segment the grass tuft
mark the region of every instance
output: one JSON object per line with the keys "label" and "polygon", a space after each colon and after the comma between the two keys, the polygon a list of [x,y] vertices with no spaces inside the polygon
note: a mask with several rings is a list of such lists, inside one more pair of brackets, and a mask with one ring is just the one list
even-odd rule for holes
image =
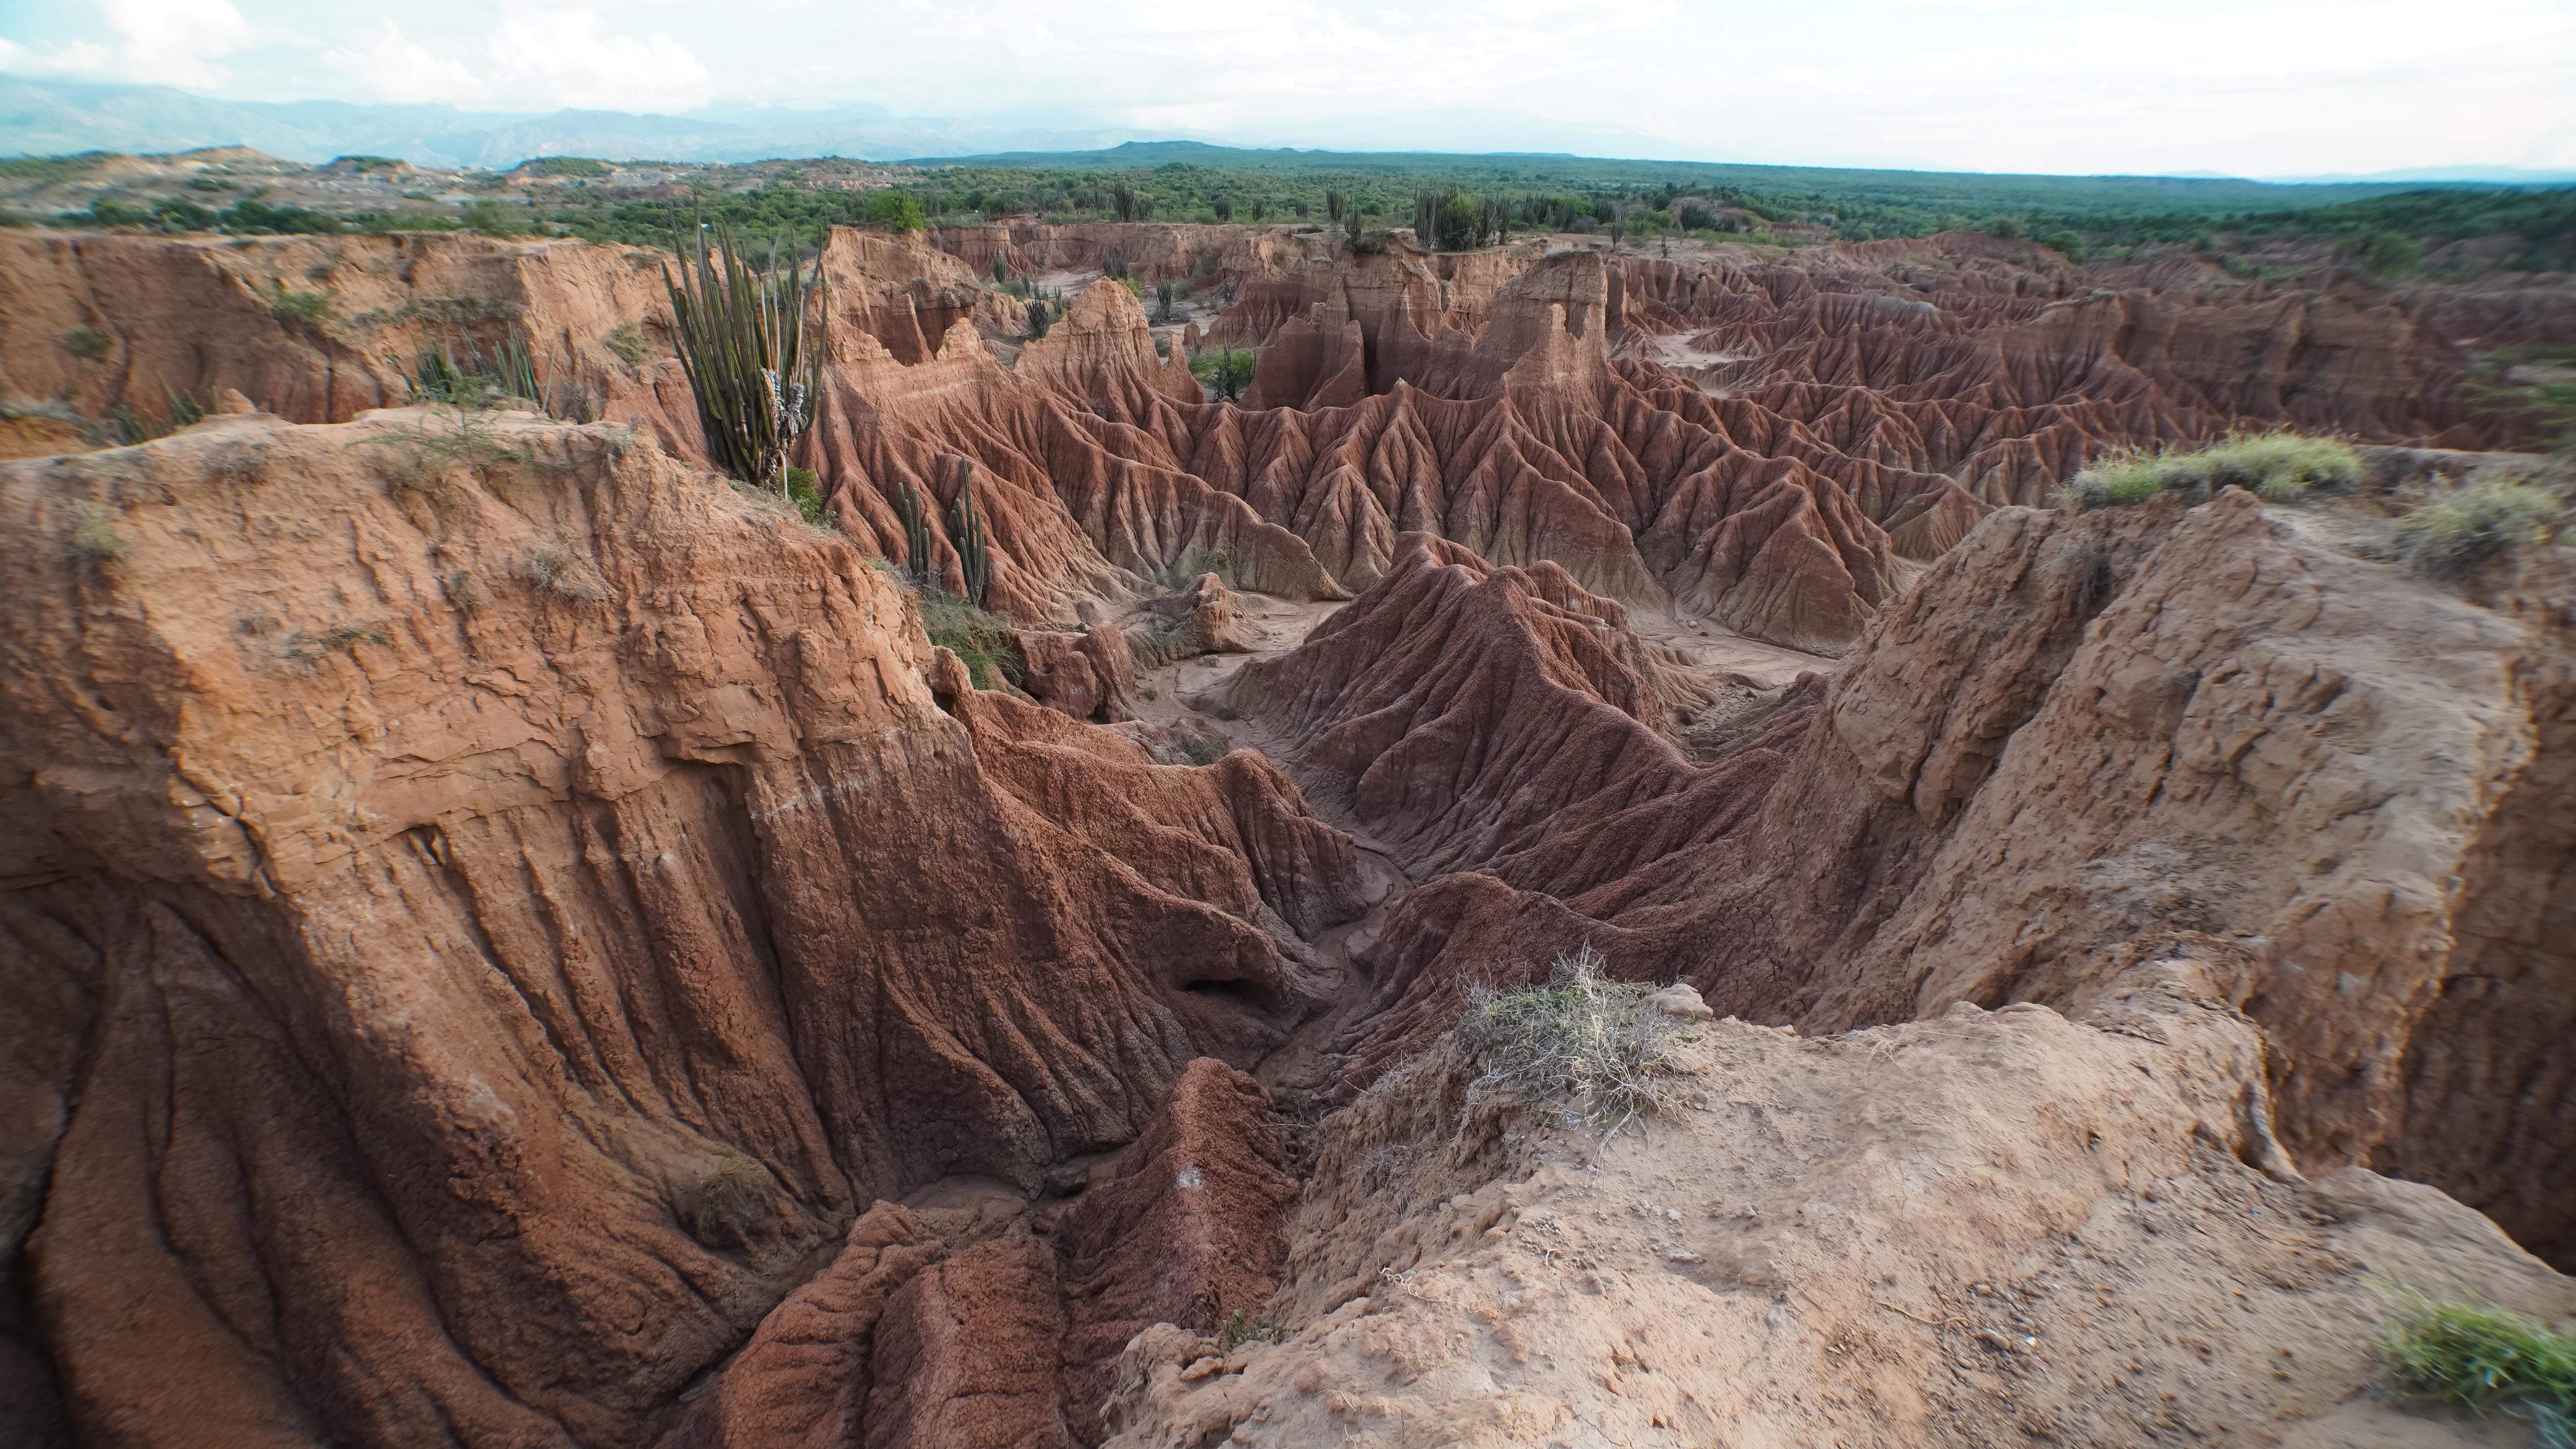
{"label": "grass tuft", "polygon": [[316,327],[333,318],[337,308],[337,296],[328,289],[308,292],[287,290],[281,282],[271,304],[272,313],[282,322]]}
{"label": "grass tuft", "polygon": [[2576,1412],[2576,1339],[2500,1309],[2462,1302],[2437,1302],[2410,1290],[2402,1294],[2382,1350],[2399,1379],[2413,1392],[2481,1414],[2503,1409],[2522,1411],[2563,1426]]}
{"label": "grass tuft", "polygon": [[1218,1331],[1217,1340],[1220,1353],[1230,1353],[1246,1342],[1257,1341],[1273,1344],[1284,1343],[1289,1333],[1286,1326],[1265,1317],[1255,1317],[1239,1308],[1231,1312]]}
{"label": "grass tuft", "polygon": [[1476,987],[1456,1029],[1461,1048],[1484,1068],[1478,1087],[1507,1089],[1532,1102],[1567,1096],[1577,1101],[1580,1120],[1594,1124],[1615,1117],[1610,1136],[1632,1116],[1671,1107],[1680,1096],[1669,1075],[1677,1065],[1672,1021],[1646,1004],[1644,987],[1603,977],[1604,956],[1588,944],[1556,961],[1547,984],[1506,992]]}
{"label": "grass tuft", "polygon": [[627,366],[641,366],[652,354],[652,344],[639,324],[631,321],[621,324],[606,335],[605,346]]}
{"label": "grass tuft", "polygon": [[1017,686],[1021,681],[1021,665],[1010,621],[980,608],[940,589],[923,589],[917,597],[924,630],[932,644],[949,649],[964,663],[976,689],[992,689],[999,678]]}
{"label": "grass tuft", "polygon": [[2389,549],[2397,560],[2418,573],[2435,576],[2460,574],[2519,545],[2546,542],[2552,535],[2564,502],[2548,488],[2526,481],[2489,480],[2430,499],[2394,524]]}
{"label": "grass tuft", "polygon": [[114,527],[114,514],[103,505],[91,504],[81,508],[68,541],[69,552],[80,562],[95,568],[102,568],[126,556],[129,546]]}
{"label": "grass tuft", "polygon": [[1231,588],[1232,552],[1224,546],[1193,545],[1171,564],[1150,571],[1150,578],[1167,593],[1177,593],[1189,587],[1201,576],[1212,573]]}
{"label": "grass tuft", "polygon": [[2276,504],[2298,503],[2311,488],[2345,490],[2358,486],[2362,471],[2359,455],[2344,441],[2278,431],[2259,435],[2235,435],[2209,446],[2165,453],[2131,452],[2109,456],[2080,471],[2063,492],[2066,501],[2083,508],[2139,504],[2168,490],[2208,495],[2226,486],[2241,486]]}

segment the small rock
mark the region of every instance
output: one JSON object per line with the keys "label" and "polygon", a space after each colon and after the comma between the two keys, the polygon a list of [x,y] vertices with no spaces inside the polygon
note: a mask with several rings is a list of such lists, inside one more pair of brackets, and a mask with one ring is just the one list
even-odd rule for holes
{"label": "small rock", "polygon": [[1687,1020],[1702,1021],[1713,1019],[1716,1013],[1706,1004],[1698,991],[1686,983],[1677,982],[1646,996],[1645,1004],[1664,1015]]}

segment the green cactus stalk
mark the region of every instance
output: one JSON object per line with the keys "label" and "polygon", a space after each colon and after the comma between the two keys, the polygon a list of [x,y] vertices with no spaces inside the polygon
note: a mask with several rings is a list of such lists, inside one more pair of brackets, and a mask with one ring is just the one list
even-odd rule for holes
{"label": "green cactus stalk", "polygon": [[906,549],[905,570],[918,587],[927,587],[931,581],[932,539],[919,491],[906,479],[899,482],[900,490],[896,498],[896,508],[904,529]]}
{"label": "green cactus stalk", "polygon": [[973,497],[973,475],[971,462],[961,456],[957,463],[957,495],[951,510],[951,536],[959,556],[966,600],[981,607],[990,581],[989,539],[984,518]]}
{"label": "green cactus stalk", "polygon": [[677,278],[664,274],[673,310],[675,344],[697,401],[710,452],[720,467],[743,481],[787,491],[787,458],[798,437],[812,424],[821,390],[821,368],[828,341],[829,297],[819,261],[809,277],[796,250],[778,237],[757,269],[746,261],[728,226],[718,223],[712,253],[703,224],[696,229],[694,262],[684,257]]}

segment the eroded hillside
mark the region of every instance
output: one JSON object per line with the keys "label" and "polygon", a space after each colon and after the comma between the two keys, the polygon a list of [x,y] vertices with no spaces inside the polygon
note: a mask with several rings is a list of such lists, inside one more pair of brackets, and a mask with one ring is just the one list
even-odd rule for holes
{"label": "eroded hillside", "polygon": [[[26,457],[1,465],[0,676],[0,1411],[40,1443],[642,1446],[1702,1442],[2341,1442],[2335,1434],[2480,1435],[2400,1406],[2372,1356],[2389,1280],[2563,1318],[2576,1239],[2571,926],[2569,568],[2540,548],[2445,583],[2366,555],[2367,510],[2269,508],[2243,492],[2095,510],[2029,508],[2092,456],[2284,422],[2376,443],[2381,492],[2539,461],[2443,450],[2516,444],[2461,386],[2484,350],[2576,332],[2563,290],[2239,284],[2205,271],[2096,269],[1986,236],[1654,260],[1545,246],[1349,255],[1292,229],[1093,226],[830,238],[831,351],[812,435],[820,521],[710,472],[652,252],[436,236],[235,242],[0,234],[0,351]],[[1494,1089],[1452,1028],[1473,989],[1519,986],[1588,947],[1675,1014],[1668,1109],[1615,1127]],[[422,405],[423,359],[515,348],[553,414]],[[968,486],[990,526],[991,661],[931,643],[971,564],[952,507]],[[1105,263],[1142,281],[1213,278],[1213,316],[1160,325]],[[1245,402],[1214,401],[1187,364],[1211,346],[1259,349]],[[118,406],[145,423],[184,396],[212,415],[139,446],[92,447]],[[1073,298],[1047,325],[981,280],[996,260]]]}

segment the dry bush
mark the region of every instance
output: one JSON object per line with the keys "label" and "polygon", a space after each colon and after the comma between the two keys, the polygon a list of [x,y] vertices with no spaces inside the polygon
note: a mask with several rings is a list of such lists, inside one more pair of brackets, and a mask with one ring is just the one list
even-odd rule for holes
{"label": "dry bush", "polygon": [[2462,573],[2519,545],[2546,543],[2565,504],[2548,488],[2532,482],[2491,480],[2435,497],[2398,520],[2391,531],[2387,553],[2413,570],[2430,576]]}
{"label": "dry bush", "polygon": [[2109,456],[2080,471],[2062,492],[2064,500],[2078,507],[2137,504],[2169,490],[2207,496],[2228,485],[2243,487],[2274,503],[2296,503],[2312,488],[2349,490],[2359,484],[2362,463],[2352,446],[2339,440],[2278,431],[2259,435],[2235,435],[2217,444],[2174,452],[2131,452]]}
{"label": "dry bush", "polygon": [[1558,958],[1547,984],[1504,993],[1478,986],[1455,1031],[1462,1051],[1483,1068],[1477,1088],[1506,1090],[1533,1102],[1563,1097],[1575,1100],[1579,1119],[1591,1125],[1613,1119],[1607,1138],[1633,1116],[1665,1109],[1678,1102],[1676,1033],[1671,1019],[1646,1004],[1644,987],[1603,977],[1604,957],[1589,944]]}

